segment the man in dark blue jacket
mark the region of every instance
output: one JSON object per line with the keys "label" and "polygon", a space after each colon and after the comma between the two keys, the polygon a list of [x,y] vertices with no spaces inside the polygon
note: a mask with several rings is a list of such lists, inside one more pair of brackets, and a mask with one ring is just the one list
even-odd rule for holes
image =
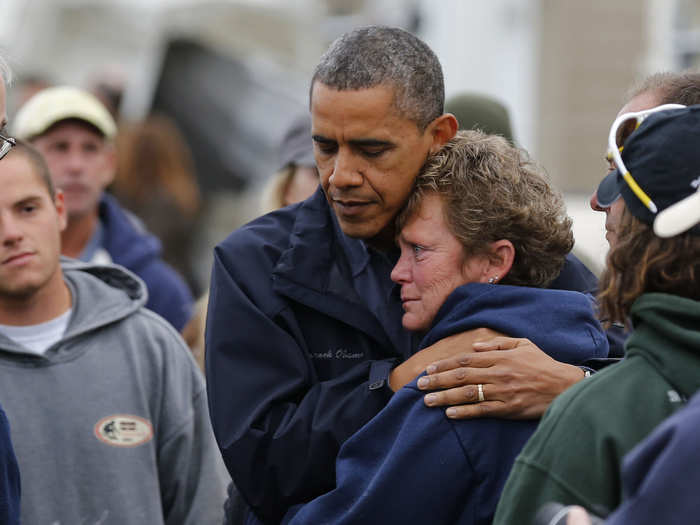
{"label": "man in dark blue jacket", "polygon": [[[420,373],[428,363],[453,354],[466,345],[459,335],[416,353],[417,341],[401,328],[402,304],[388,276],[398,256],[394,243],[394,220],[408,196],[422,164],[457,132],[455,116],[443,114],[444,88],[440,63],[425,43],[401,29],[371,26],[348,33],[334,42],[316,67],[311,86],[312,133],[321,188],[305,202],[268,214],[234,232],[215,249],[207,327],[207,369],[210,410],[215,433],[227,467],[244,498],[264,522],[278,522],[289,507],[333,489],[335,477],[334,464],[340,445],[385,406],[395,390]],[[540,351],[527,356],[541,377],[558,377],[554,392],[584,377],[576,366],[555,362]],[[586,292],[596,287],[595,277],[571,255],[555,285]]]}
{"label": "man in dark blue jacket", "polygon": [[64,191],[68,213],[68,225],[62,234],[62,254],[94,263],[117,263],[131,270],[145,281],[148,291],[148,301],[146,307],[161,315],[180,332],[191,316],[192,296],[187,286],[174,269],[161,260],[161,242],[146,230],[137,218],[122,208],[114,198],[103,192],[113,179],[115,168],[112,140],[117,130],[113,119],[105,107],[91,94],[76,88],[64,86],[47,88],[33,96],[18,111],[13,128],[16,137],[30,141],[45,157],[55,184]]}

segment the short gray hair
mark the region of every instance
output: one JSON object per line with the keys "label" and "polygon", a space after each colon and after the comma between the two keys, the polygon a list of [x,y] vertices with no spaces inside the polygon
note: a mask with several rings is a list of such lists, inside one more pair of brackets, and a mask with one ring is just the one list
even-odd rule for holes
{"label": "short gray hair", "polygon": [[404,117],[416,122],[421,132],[436,118],[442,115],[444,110],[444,83],[441,65],[437,57],[428,45],[412,34],[399,28],[383,26],[370,26],[353,30],[336,39],[322,56],[312,76],[311,89],[317,81],[329,87],[339,90],[356,90],[372,88],[381,85],[389,85],[395,89],[394,105]]}

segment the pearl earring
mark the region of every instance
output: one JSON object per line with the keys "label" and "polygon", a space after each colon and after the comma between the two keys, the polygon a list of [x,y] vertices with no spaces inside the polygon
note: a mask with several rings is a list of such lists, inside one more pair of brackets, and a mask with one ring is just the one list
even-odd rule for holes
{"label": "pearl earring", "polygon": [[498,281],[499,277],[500,276],[489,277],[488,282],[490,284],[494,284]]}

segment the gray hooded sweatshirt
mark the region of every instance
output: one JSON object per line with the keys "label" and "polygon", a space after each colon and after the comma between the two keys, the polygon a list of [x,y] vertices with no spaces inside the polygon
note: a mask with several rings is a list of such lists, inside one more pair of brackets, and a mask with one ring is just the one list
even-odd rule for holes
{"label": "gray hooded sweatshirt", "polygon": [[33,355],[0,333],[0,399],[9,419],[22,482],[21,522],[25,525],[221,524],[228,478],[210,427],[203,378],[182,340],[166,321],[143,307],[147,297],[144,284],[131,273],[118,266],[96,266],[62,258],[63,275],[72,295],[72,314],[64,337],[41,356]]}

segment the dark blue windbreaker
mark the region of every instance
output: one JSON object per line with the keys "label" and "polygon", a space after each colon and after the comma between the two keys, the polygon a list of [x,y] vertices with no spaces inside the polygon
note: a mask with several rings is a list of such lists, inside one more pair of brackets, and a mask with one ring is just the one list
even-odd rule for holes
{"label": "dark blue windbreaker", "polygon": [[179,332],[191,317],[193,300],[191,293],[184,281],[175,270],[161,259],[161,243],[157,238],[140,227],[134,218],[122,209],[114,197],[106,193],[102,196],[99,206],[99,215],[103,228],[103,247],[110,255],[114,263],[121,265],[135,273],[145,282],[148,292],[147,308],[157,313],[170,322]]}
{"label": "dark blue windbreaker", "polygon": [[[536,427],[537,422],[494,419],[451,420],[446,417],[442,408],[427,408],[423,401],[424,392],[417,389],[415,381],[396,393],[386,408],[348,440],[341,449],[336,465],[337,484],[334,490],[289,513],[284,523],[346,525],[367,523],[491,524],[498,498],[515,458]],[[527,337],[555,359],[562,362],[576,363],[586,359],[606,357],[608,352],[607,338],[595,317],[589,296],[579,293],[511,286],[474,283],[462,286],[450,295],[436,317],[436,323],[421,344],[423,348],[447,336],[474,328],[485,326],[514,337]]]}
{"label": "dark blue windbreaker", "polygon": [[[238,229],[215,249],[206,333],[207,386],[213,427],[225,462],[241,494],[263,520],[278,522],[291,505],[309,500],[332,489],[335,482],[335,460],[341,444],[382,409],[393,395],[386,382],[391,369],[411,355],[413,349],[385,328],[393,323],[400,328],[401,302],[398,294],[366,293],[360,298],[352,282],[364,278],[371,261],[362,242],[343,236],[320,189],[305,202],[268,214]],[[585,290],[596,288],[595,277],[589,272],[587,282],[580,262],[571,256],[563,272],[563,282],[570,272],[575,285]]]}

